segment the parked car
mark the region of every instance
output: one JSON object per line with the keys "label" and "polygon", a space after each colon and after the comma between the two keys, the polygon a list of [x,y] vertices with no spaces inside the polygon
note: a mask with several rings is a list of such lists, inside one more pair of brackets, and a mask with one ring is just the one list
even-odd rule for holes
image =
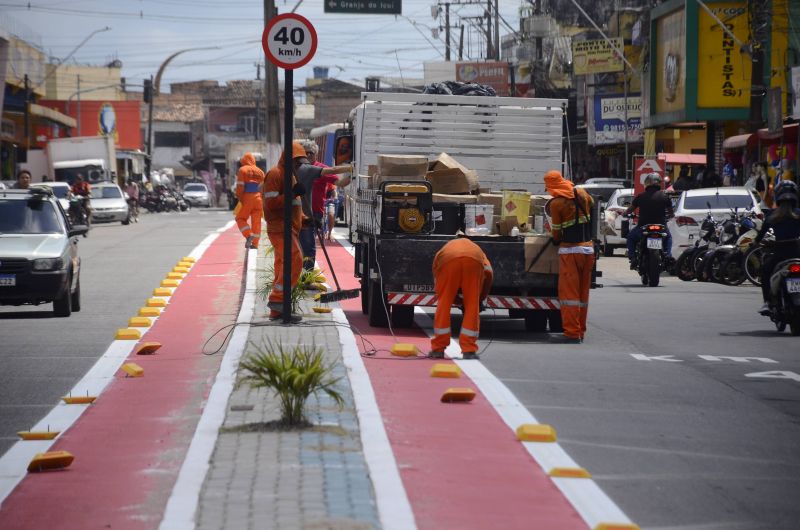
{"label": "parked car", "polygon": [[74,311],[80,311],[80,276],[81,264],[78,252],[78,235],[85,234],[89,227],[70,225],[55,196],[47,189],[35,187],[29,190],[0,190],[0,305],[12,305],[52,303],[55,316],[68,317]]}
{"label": "parked car", "polygon": [[206,185],[202,183],[187,183],[183,188],[183,195],[185,200],[189,202],[193,206],[199,206],[210,207],[212,203],[211,195]]}
{"label": "parked car", "polygon": [[91,185],[91,193],[90,204],[92,212],[91,215],[92,222],[120,222],[124,225],[128,225],[131,219],[129,208],[126,198],[119,186],[112,182],[103,182]]}
{"label": "parked car", "polygon": [[624,187],[629,187],[632,185],[632,181],[619,178],[589,178],[582,184],[618,184]]}
{"label": "parked car", "polygon": [[621,236],[622,230],[622,226],[623,214],[630,205],[634,196],[634,188],[622,188],[614,191],[608,200],[606,204],[601,224],[602,241],[601,245],[604,256],[609,257],[613,255],[614,249],[619,248],[626,248],[626,238]]}
{"label": "parked car", "polygon": [[39,183],[31,184],[31,187],[45,187],[51,189],[66,213],[69,209],[69,203],[70,187],[67,182],[43,182]]}
{"label": "parked car", "polygon": [[617,190],[626,188],[621,183],[617,184],[613,183],[586,183],[577,185],[576,187],[581,188],[594,197],[596,201],[607,202],[613,193]]}
{"label": "parked car", "polygon": [[730,213],[734,210],[752,209],[759,218],[763,217],[759,204],[761,199],[757,194],[743,187],[722,187],[720,188],[703,188],[684,191],[678,198],[674,217],[668,221],[667,225],[672,235],[673,242],[672,249],[672,257],[676,258],[687,248],[693,245],[699,234],[699,227],[705,217],[710,211],[713,216],[720,218]]}

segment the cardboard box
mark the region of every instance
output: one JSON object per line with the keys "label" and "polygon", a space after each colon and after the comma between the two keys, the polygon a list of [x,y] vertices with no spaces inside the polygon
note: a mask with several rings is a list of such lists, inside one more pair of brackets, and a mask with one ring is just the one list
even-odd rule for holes
{"label": "cardboard box", "polygon": [[472,204],[476,204],[478,197],[474,195],[454,194],[448,194],[436,193],[435,190],[432,196],[432,201],[435,203],[449,203]]}
{"label": "cardboard box", "polygon": [[370,164],[367,169],[367,174],[370,176],[375,176],[378,172],[378,167],[379,166]]}
{"label": "cardboard box", "polygon": [[428,160],[426,156],[408,155],[378,155],[378,172],[385,181],[389,177],[398,177],[411,178],[416,177],[417,180],[424,178],[428,170]]}
{"label": "cardboard box", "polygon": [[495,222],[495,231],[498,235],[505,236],[509,236],[513,227],[520,227],[516,216],[507,216],[498,221]]}
{"label": "cardboard box", "polygon": [[482,193],[478,195],[478,203],[483,204],[491,204],[493,207],[493,212],[496,217],[501,218],[501,210],[503,197],[502,193]]}
{"label": "cardboard box", "polygon": [[428,169],[428,179],[432,184],[436,193],[471,193],[478,190],[478,178],[477,173],[463,165],[446,153],[439,154],[436,160],[430,162]]}
{"label": "cardboard box", "polygon": [[[530,273],[549,274],[557,274],[559,269],[559,262],[558,247],[551,244],[551,237],[548,235],[530,235],[525,238],[524,250],[525,260],[525,270]],[[532,262],[536,259],[535,263]]]}

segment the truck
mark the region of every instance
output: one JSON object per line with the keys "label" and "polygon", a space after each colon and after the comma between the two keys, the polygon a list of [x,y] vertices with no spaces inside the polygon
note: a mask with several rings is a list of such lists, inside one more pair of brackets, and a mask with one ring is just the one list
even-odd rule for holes
{"label": "truck", "polygon": [[[361,281],[361,306],[372,327],[409,327],[413,324],[414,306],[436,306],[432,268],[434,255],[448,241],[455,237],[454,231],[441,234],[429,229],[426,219],[435,217],[437,208],[448,209],[434,202],[429,182],[416,180],[389,180],[376,187],[368,170],[378,163],[378,155],[425,155],[430,161],[444,151],[479,175],[481,188],[524,190],[532,194],[544,194],[544,174],[549,170],[562,168],[563,100],[497,97],[383,93],[363,93],[361,104],[351,112],[353,157],[357,178],[348,191],[355,206],[351,208],[350,237],[355,249],[355,274]],[[494,270],[494,282],[486,304],[489,308],[507,310],[510,318],[523,318],[528,331],[562,331],[558,290],[557,266],[542,272],[529,272],[533,263],[543,255],[540,251],[532,253],[530,245],[536,242],[546,251],[545,235],[537,237],[480,235],[470,237],[485,253]],[[412,205],[424,220],[407,231],[398,226],[396,208],[404,202]],[[550,246],[550,260],[557,260],[554,247]]]}
{"label": "truck", "polygon": [[233,210],[235,208],[237,201],[235,194],[236,178],[242,156],[248,152],[252,153],[256,159],[256,165],[266,173],[267,169],[267,161],[266,154],[267,146],[266,142],[234,142],[227,144],[225,161],[226,165],[226,187],[228,198],[229,209]]}
{"label": "truck", "polygon": [[74,137],[51,139],[46,143],[46,155],[48,167],[48,176],[55,181],[64,181],[72,184],[78,174],[82,174],[90,183],[116,180],[116,153],[114,139],[109,136],[88,136],[86,137]]}

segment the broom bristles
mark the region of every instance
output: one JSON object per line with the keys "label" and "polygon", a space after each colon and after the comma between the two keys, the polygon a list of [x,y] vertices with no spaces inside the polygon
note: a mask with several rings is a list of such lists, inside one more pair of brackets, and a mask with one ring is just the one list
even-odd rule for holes
{"label": "broom bristles", "polygon": [[321,303],[327,303],[340,301],[359,297],[361,293],[361,289],[353,289],[349,290],[340,290],[321,294],[318,301]]}

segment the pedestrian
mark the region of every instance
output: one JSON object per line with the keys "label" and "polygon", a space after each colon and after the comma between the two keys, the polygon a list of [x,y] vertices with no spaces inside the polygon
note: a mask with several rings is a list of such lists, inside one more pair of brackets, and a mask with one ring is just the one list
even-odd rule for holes
{"label": "pedestrian", "polygon": [[434,321],[434,336],[431,341],[430,358],[443,358],[445,348],[449,345],[451,336],[450,315],[452,305],[461,303],[463,308],[463,318],[459,338],[459,343],[464,359],[477,359],[477,340],[479,336],[480,320],[480,309],[490,291],[493,278],[493,271],[490,263],[480,247],[459,232],[457,238],[446,243],[435,255],[432,267],[437,298],[437,304]]}
{"label": "pedestrian", "polygon": [[237,174],[236,194],[239,202],[235,211],[235,218],[237,225],[245,240],[245,249],[257,249],[259,244],[263,214],[261,195],[261,189],[264,183],[265,176],[262,170],[256,166],[255,157],[248,151],[240,160],[241,166]]}
{"label": "pedestrian", "polygon": [[561,343],[574,344],[582,343],[585,335],[588,310],[589,292],[595,258],[590,223],[593,200],[583,189],[575,188],[572,183],[564,179],[559,171],[551,170],[545,174],[544,179],[547,192],[553,197],[549,204],[553,242],[559,246],[559,269],[558,294],[564,334],[556,340]]}
{"label": "pedestrian", "polygon": [[31,173],[27,170],[22,170],[18,172],[16,179],[16,183],[13,185],[13,189],[29,189],[31,183],[32,177]]}
{"label": "pedestrian", "polygon": [[[302,254],[299,243],[299,233],[303,218],[301,196],[305,195],[305,188],[297,180],[296,173],[306,156],[305,150],[299,142],[295,141],[291,145],[293,162],[292,168],[284,168],[284,153],[282,153],[278,163],[268,171],[263,186],[263,209],[267,225],[267,234],[273,247],[274,264],[273,269],[273,285],[268,299],[269,317],[271,321],[283,318],[283,305],[285,293],[290,292],[297,285],[302,267]],[[291,241],[284,241],[284,205],[286,200],[291,200],[292,207],[291,228]],[[284,285],[284,248],[286,244],[291,245],[291,285]],[[292,182],[291,197],[287,199],[284,192],[284,176],[286,171],[292,171]],[[302,321],[302,315],[291,313],[290,322],[295,323]]]}
{"label": "pedestrian", "polygon": [[129,179],[127,182],[126,191],[128,198],[127,202],[128,202],[130,208],[131,218],[135,221],[133,222],[138,222],[139,206],[139,193],[140,195],[138,184],[134,181]]}
{"label": "pedestrian", "polygon": [[689,168],[687,165],[683,165],[680,170],[678,178],[673,185],[673,191],[685,191],[694,188],[694,182],[692,178],[689,173]]}
{"label": "pedestrian", "polygon": [[701,187],[706,188],[715,188],[720,187],[721,184],[719,176],[713,168],[707,168],[703,174]]}
{"label": "pedestrian", "polygon": [[[303,268],[311,271],[314,267],[316,256],[316,232],[321,229],[326,206],[326,191],[329,186],[344,186],[350,183],[350,174],[353,168],[349,165],[342,165],[331,168],[322,163],[316,161],[317,144],[309,140],[300,142],[304,150],[304,157],[299,159],[300,165],[297,171],[298,182],[307,190],[302,199],[303,212],[304,216],[299,236],[300,244],[303,256]],[[348,173],[341,177],[336,173]]]}

